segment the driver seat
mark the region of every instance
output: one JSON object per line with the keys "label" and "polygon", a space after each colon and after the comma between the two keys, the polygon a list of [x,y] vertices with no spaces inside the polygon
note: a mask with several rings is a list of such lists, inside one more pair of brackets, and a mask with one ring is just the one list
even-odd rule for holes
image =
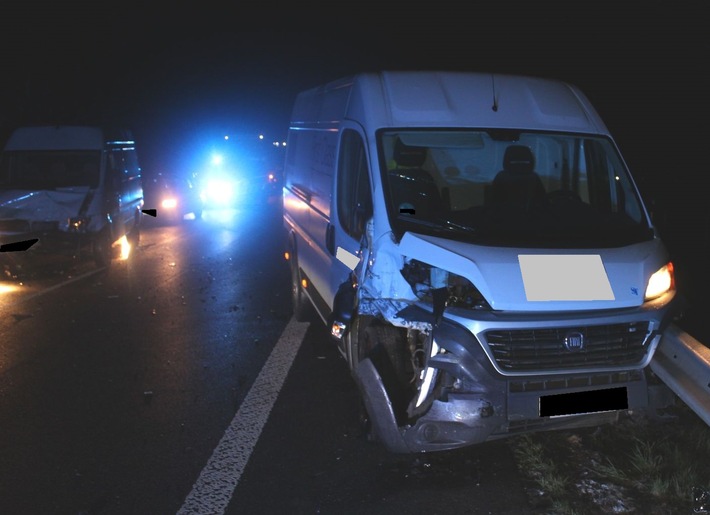
{"label": "driver seat", "polygon": [[400,210],[407,208],[407,213],[424,218],[429,218],[433,216],[441,215],[444,208],[444,204],[434,179],[430,173],[422,168],[427,156],[427,147],[409,146],[398,139],[395,143],[393,157],[397,167],[389,171],[389,183],[392,190],[394,208]]}
{"label": "driver seat", "polygon": [[529,147],[522,145],[511,145],[506,148],[503,161],[503,168],[495,177],[492,183],[491,190],[493,205],[502,205],[526,208],[533,204],[541,202],[545,198],[546,192],[543,184],[538,174],[534,172],[535,158]]}

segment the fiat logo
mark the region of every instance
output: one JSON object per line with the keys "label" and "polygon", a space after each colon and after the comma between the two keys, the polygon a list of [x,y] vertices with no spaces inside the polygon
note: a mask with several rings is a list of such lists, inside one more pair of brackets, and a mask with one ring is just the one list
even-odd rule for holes
{"label": "fiat logo", "polygon": [[581,332],[574,331],[566,334],[564,340],[564,345],[567,350],[574,352],[584,349],[584,338]]}

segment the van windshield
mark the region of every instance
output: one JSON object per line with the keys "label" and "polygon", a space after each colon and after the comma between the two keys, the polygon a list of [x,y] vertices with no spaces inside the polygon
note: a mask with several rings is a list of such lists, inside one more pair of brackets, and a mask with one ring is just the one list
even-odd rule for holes
{"label": "van windshield", "polygon": [[84,186],[97,187],[99,183],[101,152],[96,150],[86,151],[12,151],[4,152],[0,158],[0,189],[5,190],[15,189],[28,190],[51,190],[61,188]]}
{"label": "van windshield", "polygon": [[488,245],[523,247],[600,247],[621,246],[651,239],[653,234],[637,191],[613,143],[608,138],[572,133],[559,133],[493,129],[487,130],[381,130],[377,136],[390,223],[398,238],[408,230]]}

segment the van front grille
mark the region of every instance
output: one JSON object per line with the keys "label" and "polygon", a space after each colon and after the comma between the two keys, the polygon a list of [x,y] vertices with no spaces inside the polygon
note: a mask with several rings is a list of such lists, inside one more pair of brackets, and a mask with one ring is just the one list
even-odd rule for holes
{"label": "van front grille", "polygon": [[484,333],[484,338],[498,365],[503,371],[522,372],[557,370],[568,370],[614,366],[631,366],[640,364],[647,354],[650,331],[649,321],[629,323],[574,327],[503,330],[489,330]]}
{"label": "van front grille", "polygon": [[642,380],[642,372],[638,370],[629,370],[631,371],[615,372],[600,374],[579,376],[579,375],[555,377],[543,379],[536,379],[520,381],[509,381],[509,393],[515,393],[530,392],[537,391],[541,392],[575,388],[582,388],[619,384],[623,384]]}

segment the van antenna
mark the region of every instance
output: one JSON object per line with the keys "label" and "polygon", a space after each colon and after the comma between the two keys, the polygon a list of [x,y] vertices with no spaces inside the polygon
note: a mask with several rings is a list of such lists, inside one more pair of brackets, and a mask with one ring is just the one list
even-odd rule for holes
{"label": "van antenna", "polygon": [[498,110],[497,95],[495,87],[495,76],[493,73],[491,76],[492,81],[493,95],[493,102],[492,109],[495,113]]}

